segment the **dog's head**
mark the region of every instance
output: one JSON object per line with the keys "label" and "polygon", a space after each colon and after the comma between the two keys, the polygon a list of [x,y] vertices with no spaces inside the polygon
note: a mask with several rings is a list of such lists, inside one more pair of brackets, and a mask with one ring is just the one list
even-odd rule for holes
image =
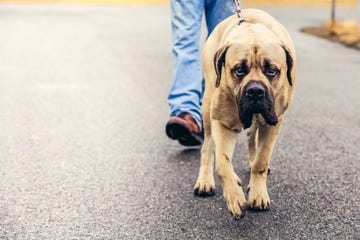
{"label": "dog's head", "polygon": [[220,88],[224,91],[231,91],[237,105],[239,114],[239,118],[245,129],[251,126],[252,120],[254,114],[261,114],[267,124],[272,125],[276,125],[278,121],[278,115],[285,111],[291,98],[293,83],[293,56],[291,52],[284,43],[280,42],[274,33],[264,27],[254,26],[257,24],[250,24],[237,34],[224,44],[216,53],[214,57],[214,63],[216,75],[216,87]]}

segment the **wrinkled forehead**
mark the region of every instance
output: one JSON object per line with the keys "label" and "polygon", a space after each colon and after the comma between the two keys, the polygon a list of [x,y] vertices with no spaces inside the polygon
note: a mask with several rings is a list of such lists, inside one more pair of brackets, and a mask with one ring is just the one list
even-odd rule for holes
{"label": "wrinkled forehead", "polygon": [[[233,30],[229,36],[228,41],[229,48],[227,54],[226,58],[231,62],[236,62],[243,59],[253,60],[266,58],[271,59],[274,61],[279,61],[280,65],[285,57],[284,52],[278,39],[275,34],[268,29],[264,26],[260,24],[249,24],[242,28],[238,27]],[[257,59],[252,59],[255,57]]]}
{"label": "wrinkled forehead", "polygon": [[278,42],[267,42],[263,44],[259,43],[252,43],[254,44],[246,43],[237,43],[231,44],[228,50],[226,57],[226,61],[231,62],[238,62],[245,59],[249,61],[249,62],[260,61],[264,59],[268,59],[274,62],[278,62],[278,64],[282,64],[283,61],[285,61],[285,54],[282,48]]}

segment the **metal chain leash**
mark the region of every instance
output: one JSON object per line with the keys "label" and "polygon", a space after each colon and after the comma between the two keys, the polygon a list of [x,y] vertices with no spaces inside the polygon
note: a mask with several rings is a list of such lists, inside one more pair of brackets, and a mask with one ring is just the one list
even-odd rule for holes
{"label": "metal chain leash", "polygon": [[239,21],[238,25],[239,25],[243,22],[245,21],[242,15],[241,11],[240,2],[242,0],[234,0],[234,3],[236,10],[237,15],[239,19]]}

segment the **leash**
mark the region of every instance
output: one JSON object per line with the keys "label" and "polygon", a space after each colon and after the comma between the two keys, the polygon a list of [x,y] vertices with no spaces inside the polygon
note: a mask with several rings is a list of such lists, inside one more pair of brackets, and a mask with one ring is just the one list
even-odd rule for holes
{"label": "leash", "polygon": [[239,21],[238,25],[239,25],[243,22],[245,21],[245,20],[242,15],[241,11],[240,2],[242,0],[234,0],[234,3],[236,11]]}

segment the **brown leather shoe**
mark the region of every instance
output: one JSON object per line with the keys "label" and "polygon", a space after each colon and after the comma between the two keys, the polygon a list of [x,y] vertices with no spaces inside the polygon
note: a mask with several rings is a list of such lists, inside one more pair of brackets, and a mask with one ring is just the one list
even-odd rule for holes
{"label": "brown leather shoe", "polygon": [[202,144],[203,140],[203,135],[198,126],[194,118],[188,113],[181,113],[180,115],[174,116],[170,118],[166,125],[166,133],[169,138],[180,141],[179,142],[179,143],[185,146],[197,146]]}

